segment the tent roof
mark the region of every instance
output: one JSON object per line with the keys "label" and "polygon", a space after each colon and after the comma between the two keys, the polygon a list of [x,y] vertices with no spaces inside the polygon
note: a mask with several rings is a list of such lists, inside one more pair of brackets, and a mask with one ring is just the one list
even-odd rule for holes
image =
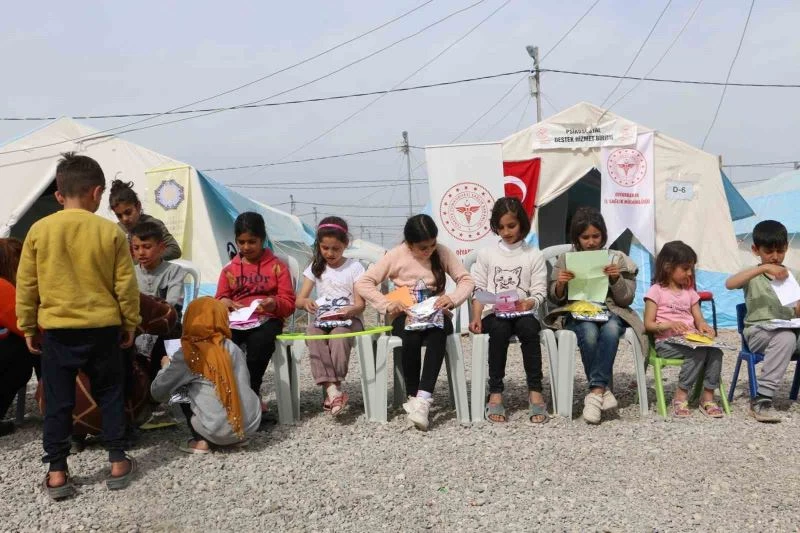
{"label": "tent roof", "polygon": [[735,229],[737,235],[745,235],[751,232],[754,225],[758,222],[769,219],[781,221],[790,233],[800,232],[800,215],[797,210],[800,203],[800,170],[793,170],[781,173],[769,179],[740,188],[740,192],[755,212],[753,216],[736,222]]}

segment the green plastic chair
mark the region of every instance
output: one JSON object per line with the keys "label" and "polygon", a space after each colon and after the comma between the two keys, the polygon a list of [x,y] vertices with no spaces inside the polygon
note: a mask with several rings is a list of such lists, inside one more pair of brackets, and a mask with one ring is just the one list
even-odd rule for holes
{"label": "green plastic chair", "polygon": [[[668,418],[662,373],[663,367],[677,367],[683,364],[684,359],[663,358],[658,356],[655,347],[652,336],[650,342],[648,362],[653,365],[656,396],[656,402],[658,414],[663,417]],[[719,389],[721,402],[725,415],[731,415],[731,409],[722,380],[720,380]],[[704,372],[700,374],[690,397],[690,402],[693,403],[697,401],[703,389]]]}
{"label": "green plastic chair", "polygon": [[374,420],[373,410],[376,376],[376,363],[375,358],[377,337],[392,330],[392,326],[379,326],[356,332],[322,335],[309,335],[302,333],[287,333],[276,336],[276,348],[273,358],[274,363],[279,421],[282,424],[291,424],[299,418],[299,363],[306,347],[305,342],[309,340],[328,340],[340,338],[356,338],[355,350],[359,360],[362,390],[366,415],[369,420]]}

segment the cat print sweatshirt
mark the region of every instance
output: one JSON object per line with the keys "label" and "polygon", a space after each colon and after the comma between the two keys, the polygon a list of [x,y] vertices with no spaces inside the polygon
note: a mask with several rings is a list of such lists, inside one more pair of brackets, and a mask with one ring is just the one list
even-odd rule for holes
{"label": "cat print sweatshirt", "polygon": [[[545,261],[541,252],[522,241],[509,246],[501,240],[495,245],[488,248],[481,249],[478,253],[476,262],[473,267],[472,273],[476,289],[482,289],[495,294],[515,288],[521,300],[526,299],[533,299],[536,310],[544,302],[547,292],[547,271]],[[493,312],[493,305],[484,305],[481,319]]]}

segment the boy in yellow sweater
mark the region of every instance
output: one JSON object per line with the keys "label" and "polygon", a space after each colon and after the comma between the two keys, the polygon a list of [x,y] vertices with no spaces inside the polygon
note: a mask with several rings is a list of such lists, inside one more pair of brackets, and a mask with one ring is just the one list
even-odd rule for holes
{"label": "boy in yellow sweater", "polygon": [[78,370],[83,370],[89,378],[93,394],[101,407],[104,439],[111,464],[111,473],[106,483],[110,490],[127,487],[136,469],[135,461],[125,453],[124,376],[121,348],[131,347],[139,318],[139,294],[127,238],[117,225],[96,215],[105,186],[105,177],[99,164],[89,157],[65,153],[56,170],[57,198],[65,209],[40,220],[32,226],[25,240],[17,275],[16,305],[19,329],[24,333],[29,351],[42,354],[43,387],[46,406],[43,432],[44,462],[50,465],[44,481],[44,489],[54,499],[62,499],[73,495],[75,491],[67,467],[72,429],[72,414],[75,403],[75,381]]}

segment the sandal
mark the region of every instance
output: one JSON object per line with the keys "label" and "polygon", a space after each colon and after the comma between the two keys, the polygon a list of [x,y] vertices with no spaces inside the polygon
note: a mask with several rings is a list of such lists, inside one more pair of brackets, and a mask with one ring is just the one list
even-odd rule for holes
{"label": "sandal", "polygon": [[691,412],[688,407],[688,401],[684,400],[683,401],[677,400],[673,400],[671,405],[672,407],[672,416],[675,418],[687,418],[691,417]]}
{"label": "sandal", "polygon": [[188,439],[184,445],[179,446],[179,450],[185,453],[190,454],[207,454],[211,453],[211,449],[206,449],[196,448],[191,446],[191,442],[198,442],[194,439]]}
{"label": "sandal", "polygon": [[110,490],[119,490],[127,488],[136,472],[137,468],[137,464],[134,458],[126,454],[125,459],[130,463],[130,467],[127,473],[121,476],[110,476],[106,481],[107,488]]}
{"label": "sandal", "polygon": [[330,405],[330,412],[332,416],[337,416],[342,413],[346,406],[349,398],[346,392],[342,392],[340,395],[331,400]]}
{"label": "sandal", "polygon": [[[503,403],[491,403],[487,402],[485,408],[485,419],[489,422],[495,424],[503,424],[508,422],[508,418],[507,416],[505,407]],[[497,420],[490,417],[502,417],[502,420]]]}
{"label": "sandal", "polygon": [[699,411],[704,415],[711,418],[723,418],[724,416],[723,410],[721,408],[716,402],[712,401],[701,402],[701,404],[699,407]]}
{"label": "sandal", "polygon": [[[542,403],[535,403],[529,402],[528,415],[528,419],[529,423],[536,425],[540,425],[549,422],[549,415],[547,411],[546,404]],[[544,417],[540,420],[534,420],[534,417]]]}
{"label": "sandal", "polygon": [[48,482],[49,480],[49,471],[46,475],[42,485],[44,490],[52,500],[59,501],[73,496],[76,492],[76,490],[68,471],[65,471],[65,484],[55,487],[50,486]]}

